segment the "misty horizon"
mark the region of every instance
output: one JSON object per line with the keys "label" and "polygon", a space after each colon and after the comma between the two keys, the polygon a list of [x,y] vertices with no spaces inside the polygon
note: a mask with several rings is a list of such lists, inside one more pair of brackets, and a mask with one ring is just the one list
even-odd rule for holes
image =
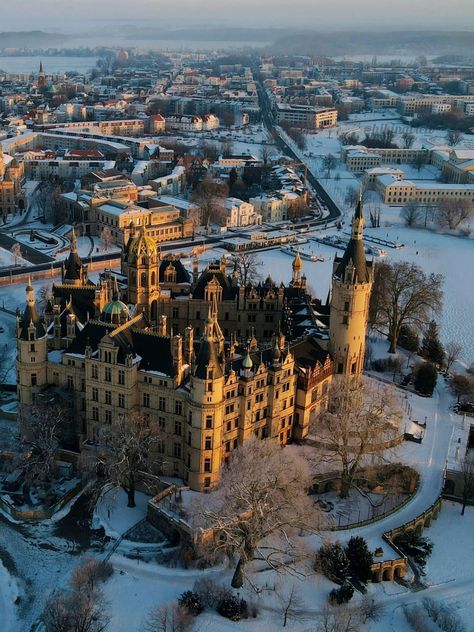
{"label": "misty horizon", "polygon": [[346,30],[369,31],[374,30],[395,31],[401,29],[413,31],[438,30],[472,30],[465,26],[474,23],[474,3],[470,0],[453,0],[449,4],[424,0],[400,0],[396,3],[378,2],[371,0],[361,0],[356,4],[348,0],[336,0],[329,6],[320,0],[294,0],[290,3],[279,0],[261,0],[256,8],[252,0],[241,0],[233,6],[224,6],[216,0],[181,0],[179,7],[168,1],[157,4],[156,0],[136,0],[132,3],[121,0],[103,0],[100,5],[92,0],[82,0],[76,5],[71,3],[62,12],[54,0],[43,0],[39,3],[32,0],[25,0],[18,8],[11,3],[3,13],[1,31],[43,30],[48,32],[73,33],[106,23],[121,28],[125,26],[170,29],[191,28],[240,28],[303,29],[309,31],[331,30],[336,31]]}

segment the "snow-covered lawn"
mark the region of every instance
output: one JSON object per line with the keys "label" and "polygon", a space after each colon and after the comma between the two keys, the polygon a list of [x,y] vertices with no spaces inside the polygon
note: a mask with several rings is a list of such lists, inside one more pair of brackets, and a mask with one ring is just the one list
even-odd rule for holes
{"label": "snow-covered lawn", "polygon": [[28,261],[20,256],[15,257],[9,250],[0,247],[0,268],[8,267],[7,268],[30,266],[33,265]]}
{"label": "snow-covered lawn", "polygon": [[147,509],[147,504],[151,496],[136,491],[135,497],[136,507],[133,508],[127,507],[127,495],[121,488],[109,488],[101,497],[94,512],[93,521],[93,528],[98,528],[103,527],[107,536],[116,539],[141,520],[146,517]]}

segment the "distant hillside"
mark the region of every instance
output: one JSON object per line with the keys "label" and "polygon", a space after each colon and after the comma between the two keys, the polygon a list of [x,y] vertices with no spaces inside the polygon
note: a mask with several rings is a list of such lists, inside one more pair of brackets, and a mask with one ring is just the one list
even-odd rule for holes
{"label": "distant hillside", "polygon": [[21,31],[19,32],[0,32],[0,49],[17,48],[37,48],[61,45],[65,42],[66,38],[64,35],[49,33],[41,31]]}
{"label": "distant hillside", "polygon": [[297,33],[293,32],[281,37],[268,48],[275,52],[281,54],[303,54],[333,56],[359,55],[363,54],[378,55],[392,55],[395,57],[405,55],[437,55],[458,54],[464,56],[474,56],[474,32],[422,31],[413,31],[385,32],[381,31],[363,32],[313,32],[305,31]]}

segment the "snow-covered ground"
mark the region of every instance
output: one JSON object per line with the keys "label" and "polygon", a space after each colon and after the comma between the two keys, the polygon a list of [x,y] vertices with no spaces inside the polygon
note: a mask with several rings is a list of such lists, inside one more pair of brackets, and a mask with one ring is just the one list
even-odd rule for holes
{"label": "snow-covered ground", "polygon": [[19,255],[15,257],[13,253],[1,247],[0,248],[0,268],[26,267],[31,265],[31,263]]}

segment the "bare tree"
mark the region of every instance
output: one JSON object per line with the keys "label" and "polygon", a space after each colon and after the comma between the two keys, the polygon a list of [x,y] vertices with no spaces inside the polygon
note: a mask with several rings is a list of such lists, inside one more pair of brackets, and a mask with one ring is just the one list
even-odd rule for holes
{"label": "bare tree", "polygon": [[144,624],[144,632],[185,632],[193,627],[193,617],[188,613],[186,609],[181,606],[177,603],[170,603],[165,605],[155,607],[150,613]]}
{"label": "bare tree", "polygon": [[325,171],[326,169],[326,176],[328,180],[331,176],[331,171],[335,168],[337,164],[337,160],[335,156],[333,154],[329,153],[322,158],[322,166]]}
{"label": "bare tree", "polygon": [[339,376],[334,379],[331,388],[328,409],[321,414],[317,421],[318,437],[328,445],[328,455],[323,458],[336,464],[341,474],[340,498],[347,497],[361,467],[367,455],[380,459],[389,445],[400,433],[402,413],[394,388],[366,377]]}
{"label": "bare tree", "polygon": [[99,588],[99,584],[106,581],[113,573],[113,567],[111,563],[106,561],[97,559],[92,557],[86,557],[81,564],[74,568],[69,583],[71,589],[79,592],[83,592],[87,591],[92,592]]}
{"label": "bare tree", "polygon": [[271,160],[271,150],[269,145],[265,143],[261,147],[260,152],[260,156],[262,161],[265,167]]}
{"label": "bare tree", "polygon": [[427,275],[415,264],[407,262],[398,262],[388,263],[384,262],[377,265],[371,297],[369,318],[372,326],[388,333],[390,344],[389,352],[395,354],[401,327],[405,325],[422,328],[431,320],[432,314],[440,311],[442,306],[442,276],[434,273]]}
{"label": "bare tree", "polygon": [[41,286],[38,292],[38,303],[43,311],[48,303],[48,301],[52,301],[53,297],[52,284],[45,284]]}
{"label": "bare tree", "polygon": [[332,606],[328,604],[325,604],[322,609],[319,619],[318,627],[314,628],[314,632],[358,632],[361,628],[361,617],[359,612],[352,608],[345,606]]}
{"label": "bare tree", "polygon": [[407,149],[411,148],[413,144],[415,139],[415,135],[409,131],[405,131],[402,135],[403,145],[404,148]]}
{"label": "bare tree", "polygon": [[16,266],[18,265],[18,261],[22,258],[22,253],[20,244],[18,243],[19,242],[15,243],[11,246],[10,251],[14,258],[14,265]]}
{"label": "bare tree", "polygon": [[102,427],[99,434],[99,448],[96,455],[85,457],[84,464],[85,469],[92,473],[99,471],[101,475],[101,486],[105,481],[115,487],[120,487],[126,492],[128,500],[127,507],[135,507],[135,496],[137,480],[140,472],[149,470],[151,466],[152,455],[161,440],[161,434],[157,429],[152,427],[145,415],[136,412],[128,415],[120,415],[110,425]]}
{"label": "bare tree", "polygon": [[446,373],[448,374],[453,364],[458,358],[462,351],[462,345],[454,341],[451,341],[446,344],[444,348],[445,354],[445,363]]}
{"label": "bare tree", "polygon": [[421,218],[421,210],[420,206],[416,200],[409,200],[403,207],[400,213],[401,218],[402,218],[407,226],[412,227],[418,225]]}
{"label": "bare tree", "polygon": [[474,395],[474,378],[463,374],[455,374],[451,379],[450,384],[452,391],[456,395],[458,403],[465,397],[469,397]]}
{"label": "bare tree", "polygon": [[308,494],[311,483],[311,478],[307,462],[288,449],[283,448],[271,439],[263,440],[251,437],[232,456],[229,464],[223,471],[219,485],[202,508],[195,508],[204,525],[212,526],[216,536],[212,543],[214,552],[224,554],[231,558],[238,555],[238,561],[232,580],[232,587],[238,588],[242,587],[248,564],[253,561],[263,562],[275,571],[304,577],[305,571],[300,562],[307,557],[300,538],[295,539],[295,535],[303,531],[314,532],[320,527],[320,516]]}
{"label": "bare tree", "polygon": [[450,230],[454,230],[463,222],[472,217],[474,210],[472,203],[466,199],[459,199],[443,198],[439,203],[436,212],[436,219],[439,226],[449,228]]}
{"label": "bare tree", "polygon": [[193,201],[202,209],[202,222],[204,226],[215,217],[216,213],[218,214],[224,205],[223,200],[228,194],[228,187],[223,183],[216,181],[208,174],[199,184],[193,194]]}
{"label": "bare tree", "polygon": [[416,156],[415,156],[413,164],[418,171],[420,171],[422,167],[426,164],[426,157],[424,153],[420,151],[421,152],[417,152]]}
{"label": "bare tree", "polygon": [[454,147],[459,144],[462,140],[463,139],[463,135],[461,131],[459,130],[453,129],[449,129],[446,135],[446,138],[447,142],[450,147]]}
{"label": "bare tree", "polygon": [[461,474],[462,472],[462,506],[461,515],[464,515],[466,507],[469,501],[474,499],[474,459],[472,455],[467,452],[462,463]]}
{"label": "bare tree", "polygon": [[59,447],[61,438],[65,437],[70,429],[71,423],[69,412],[56,404],[45,405],[21,406],[19,414],[19,422],[20,442],[23,450],[21,456],[21,466],[25,471],[28,480],[51,480],[54,475],[56,453]]}
{"label": "bare tree", "polygon": [[47,600],[41,618],[47,632],[102,632],[107,629],[110,619],[106,601],[101,591],[79,591],[61,590],[53,593]]}
{"label": "bare tree", "polygon": [[260,277],[259,269],[263,266],[262,262],[255,253],[242,251],[243,252],[237,252],[233,255],[234,269],[237,271],[241,284],[245,287],[250,284],[257,282]]}
{"label": "bare tree", "polygon": [[104,226],[104,227],[101,232],[101,240],[103,248],[107,253],[113,244],[113,236],[111,230],[108,226]]}
{"label": "bare tree", "polygon": [[291,589],[286,591],[277,591],[277,595],[279,602],[279,613],[283,620],[282,624],[285,628],[289,620],[298,621],[305,621],[308,617],[304,609],[304,602],[295,584],[292,584]]}
{"label": "bare tree", "polygon": [[383,602],[377,601],[372,597],[365,595],[362,600],[360,604],[360,612],[362,621],[364,624],[370,621],[378,621],[381,617],[384,611],[384,606]]}

